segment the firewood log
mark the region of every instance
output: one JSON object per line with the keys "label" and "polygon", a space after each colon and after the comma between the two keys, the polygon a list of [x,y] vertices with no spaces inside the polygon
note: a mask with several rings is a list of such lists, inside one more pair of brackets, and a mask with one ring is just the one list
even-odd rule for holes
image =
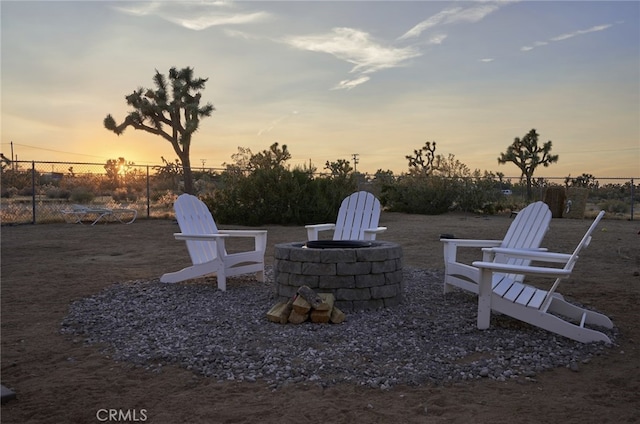
{"label": "firewood log", "polygon": [[295,309],[292,309],[287,321],[293,324],[300,324],[305,321],[309,318],[309,314],[298,314]]}
{"label": "firewood log", "polygon": [[280,322],[281,314],[285,308],[287,304],[288,303],[282,302],[277,302],[267,313],[267,317],[269,321],[274,322]]}
{"label": "firewood log", "polygon": [[324,311],[330,311],[332,308],[334,304],[335,300],[335,296],[331,293],[320,293],[318,296],[322,299],[322,303],[321,303],[317,306],[314,307],[315,310]]}
{"label": "firewood log", "polygon": [[281,310],[280,315],[280,321],[279,319],[280,324],[285,324],[288,322],[290,314],[292,310],[294,301],[297,296],[296,297],[292,297],[286,304],[284,308]]}
{"label": "firewood log", "polygon": [[334,306],[332,309],[330,319],[331,323],[335,324],[339,324],[343,322],[346,318],[346,317],[345,313],[341,311],[341,310]]}
{"label": "firewood log", "polygon": [[317,293],[307,286],[299,286],[297,293],[301,296],[310,304],[313,309],[317,308],[323,301],[321,297]]}
{"label": "firewood log", "polygon": [[299,295],[298,295],[293,302],[292,306],[296,313],[301,314],[299,315],[304,315],[309,313],[311,309],[311,305],[309,303],[303,296]]}
{"label": "firewood log", "polygon": [[328,323],[330,319],[331,311],[329,310],[321,310],[313,309],[310,314],[310,320],[314,323]]}

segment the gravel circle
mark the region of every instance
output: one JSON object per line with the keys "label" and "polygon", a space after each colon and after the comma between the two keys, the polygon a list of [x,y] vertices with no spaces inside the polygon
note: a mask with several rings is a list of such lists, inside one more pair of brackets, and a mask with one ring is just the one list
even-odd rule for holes
{"label": "gravel circle", "polygon": [[[210,282],[163,284],[156,280],[118,283],[93,296],[74,302],[62,323],[61,332],[89,345],[104,344],[104,353],[119,361],[125,361],[159,372],[167,364],[177,364],[196,373],[222,381],[265,381],[273,389],[295,382],[314,382],[325,387],[344,382],[384,389],[397,385],[444,384],[475,379],[534,379],[539,372],[558,367],[568,367],[576,372],[594,356],[610,353],[611,346],[603,343],[579,343],[506,317],[493,315],[491,329],[481,331],[476,328],[476,296],[460,291],[442,295],[443,271],[404,267],[405,301],[400,307],[372,311],[348,313],[346,321],[339,325],[306,323],[281,325],[267,321],[266,313],[275,303],[272,269],[267,267],[267,284],[248,278],[229,278],[227,292],[218,291],[213,278]],[[615,343],[615,329],[605,331]]]}

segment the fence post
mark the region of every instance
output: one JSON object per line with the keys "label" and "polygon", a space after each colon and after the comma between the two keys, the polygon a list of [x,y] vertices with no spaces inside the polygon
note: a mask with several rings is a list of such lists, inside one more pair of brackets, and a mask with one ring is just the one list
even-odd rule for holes
{"label": "fence post", "polygon": [[635,195],[634,191],[635,191],[634,183],[634,179],[632,177],[631,182],[631,205],[630,220],[633,221],[634,219],[634,209]]}
{"label": "fence post", "polygon": [[150,182],[149,169],[149,165],[147,165],[146,168],[146,182],[147,188],[146,186],[147,194],[147,219],[151,218],[150,217]]}
{"label": "fence post", "polygon": [[32,224],[36,224],[36,205],[35,174],[35,161],[32,161]]}

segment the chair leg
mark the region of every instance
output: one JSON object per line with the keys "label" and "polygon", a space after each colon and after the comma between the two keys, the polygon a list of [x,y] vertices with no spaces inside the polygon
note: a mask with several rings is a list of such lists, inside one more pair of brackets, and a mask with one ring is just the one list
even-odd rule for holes
{"label": "chair leg", "polygon": [[226,291],[226,276],[223,270],[216,273],[218,289],[222,291]]}
{"label": "chair leg", "polygon": [[491,313],[492,281],[492,271],[487,269],[482,269],[479,282],[478,293],[477,329],[488,329],[490,326]]}

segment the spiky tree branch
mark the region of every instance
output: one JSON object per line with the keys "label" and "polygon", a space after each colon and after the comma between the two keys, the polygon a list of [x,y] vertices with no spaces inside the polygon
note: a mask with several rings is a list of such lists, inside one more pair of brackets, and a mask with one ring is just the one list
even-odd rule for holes
{"label": "spiky tree branch", "polygon": [[133,109],[119,125],[110,113],[104,120],[104,127],[120,136],[130,126],[137,130],[141,130],[161,137],[170,142],[183,167],[185,192],[193,193],[193,179],[190,163],[190,150],[192,135],[197,131],[201,118],[210,116],[215,109],[211,103],[200,106],[201,95],[200,91],[204,89],[208,79],[194,78],[192,68],[188,67],[179,70],[173,67],[169,70],[168,79],[156,69],[153,81],[156,89],[139,88],[125,98],[127,103]]}

